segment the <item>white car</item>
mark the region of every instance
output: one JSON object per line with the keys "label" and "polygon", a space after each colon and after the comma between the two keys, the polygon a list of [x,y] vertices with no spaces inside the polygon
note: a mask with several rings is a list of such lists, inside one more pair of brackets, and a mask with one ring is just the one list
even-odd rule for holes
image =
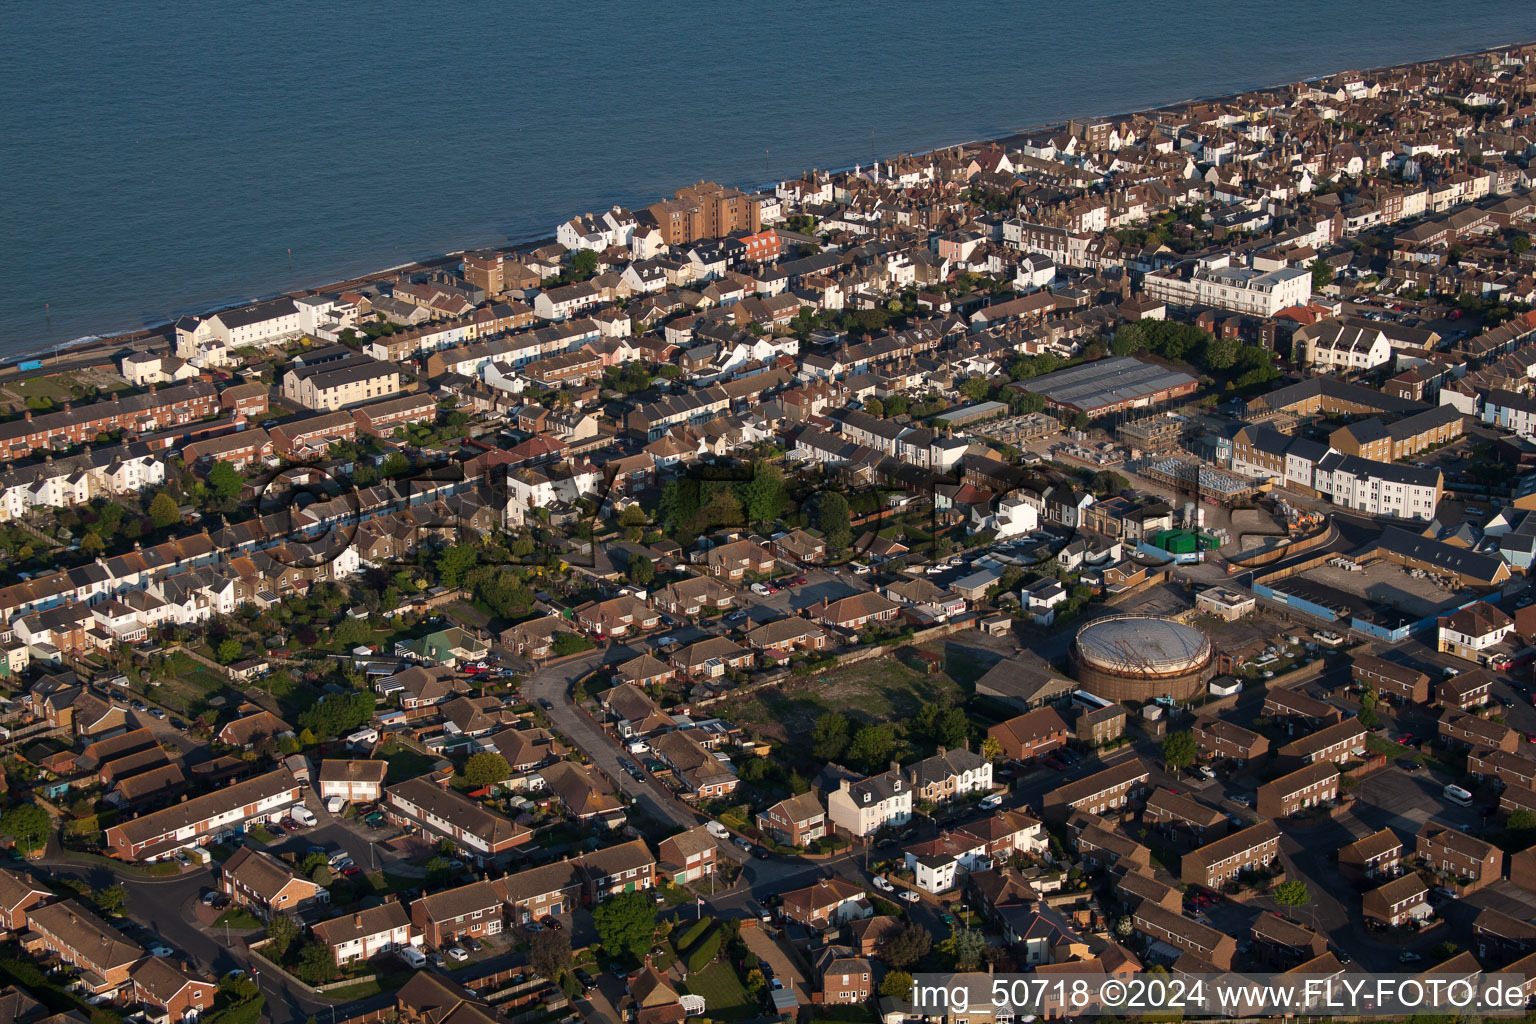
{"label": "white car", "polygon": [[910,890],[905,890],[900,894],[900,898],[906,902],[913,903],[920,901],[921,897],[916,891]]}
{"label": "white car", "polygon": [[469,956],[466,950],[456,945],[445,948],[444,952],[448,957],[456,961],[461,962],[468,960]]}
{"label": "white car", "polygon": [[876,876],[872,877],[872,883],[876,889],[887,892],[894,891],[894,887],[892,883],[883,876]]}

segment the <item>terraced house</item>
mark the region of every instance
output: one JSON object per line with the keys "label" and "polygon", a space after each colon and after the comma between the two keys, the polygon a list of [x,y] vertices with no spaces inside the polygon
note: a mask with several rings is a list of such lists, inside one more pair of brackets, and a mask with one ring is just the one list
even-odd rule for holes
{"label": "terraced house", "polygon": [[1044,814],[1063,821],[1075,810],[1097,815],[1124,807],[1130,802],[1139,800],[1147,791],[1150,771],[1140,758],[1133,758],[1087,777],[1064,785],[1046,794],[1044,801]]}
{"label": "terraced house", "polygon": [[1340,848],[1338,862],[1340,873],[1348,879],[1355,881],[1368,880],[1379,881],[1396,877],[1402,870],[1402,842],[1391,829],[1384,828],[1378,831],[1346,845]]}
{"label": "terraced house", "polygon": [[1427,703],[1431,693],[1429,675],[1407,666],[1395,663],[1370,655],[1357,655],[1352,658],[1351,673],[1352,679],[1357,685],[1373,687],[1382,696],[1390,700],[1417,703]]}
{"label": "terraced house", "polygon": [[387,788],[384,806],[385,813],[395,824],[418,830],[430,837],[449,841],[465,856],[480,865],[529,839],[531,832],[526,826],[514,822],[451,790],[446,789],[421,776]]}
{"label": "terraced house", "polygon": [[1367,891],[1362,897],[1362,912],[1367,919],[1385,925],[1394,927],[1428,919],[1433,914],[1428,902],[1429,888],[1417,873],[1408,873]]}
{"label": "terraced house", "polygon": [[1364,754],[1367,731],[1357,718],[1350,718],[1302,736],[1278,749],[1277,760],[1282,767],[1293,767],[1319,762],[1339,763]]}
{"label": "terraced house", "polygon": [[1275,820],[1287,817],[1307,808],[1338,799],[1339,770],[1331,761],[1314,761],[1297,770],[1262,785],[1257,792],[1257,810],[1263,816]]}
{"label": "terraced house", "polygon": [[1181,861],[1181,882],[1216,887],[1235,879],[1244,872],[1267,870],[1279,856],[1279,832],[1271,821],[1262,822],[1214,841],[1184,855]]}
{"label": "terraced house", "polygon": [[1260,734],[1219,718],[1202,715],[1197,718],[1192,730],[1198,748],[1202,755],[1214,759],[1228,758],[1244,763],[1261,758],[1269,752],[1269,740]]}
{"label": "terraced house", "polygon": [[125,860],[156,860],[171,856],[178,850],[216,841],[251,822],[277,819],[303,799],[303,788],[285,767],[275,770],[161,810],[110,826],[105,833],[106,844],[112,855]]}
{"label": "terraced house", "polygon": [[1144,901],[1131,914],[1133,929],[1154,942],[1163,942],[1190,953],[1219,968],[1230,969],[1236,950],[1236,940],[1231,936],[1153,903]]}
{"label": "terraced house", "polygon": [[1420,829],[1415,838],[1414,857],[1425,867],[1456,885],[1464,892],[1474,891],[1499,880],[1503,872],[1504,852],[1491,843],[1478,839],[1458,830],[1427,821]]}
{"label": "terraced house", "polygon": [[368,960],[381,953],[411,945],[412,924],[409,913],[401,903],[392,900],[381,905],[348,913],[314,925],[312,931],[316,939],[331,949],[338,966],[357,960]]}
{"label": "terraced house", "polygon": [[968,749],[950,750],[940,746],[934,756],[907,767],[908,782],[917,800],[941,804],[975,793],[986,793],[991,790],[993,777],[991,762]]}

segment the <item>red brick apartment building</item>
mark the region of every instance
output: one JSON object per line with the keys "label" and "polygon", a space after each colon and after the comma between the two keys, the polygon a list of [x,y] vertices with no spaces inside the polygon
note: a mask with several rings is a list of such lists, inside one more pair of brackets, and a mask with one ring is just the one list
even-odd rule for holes
{"label": "red brick apartment building", "polygon": [[1468,878],[1464,891],[1479,889],[1498,880],[1503,874],[1504,852],[1494,845],[1452,828],[1426,822],[1417,833],[1414,854],[1427,868],[1454,882]]}
{"label": "red brick apartment building", "polygon": [[1351,667],[1352,679],[1357,685],[1374,687],[1379,694],[1394,701],[1425,703],[1429,701],[1431,692],[1429,675],[1407,666],[1398,664],[1370,655],[1358,655],[1353,658]]}
{"label": "red brick apartment building", "polygon": [[1181,882],[1215,887],[1238,877],[1242,872],[1267,869],[1279,855],[1279,833],[1272,821],[1262,821],[1257,824],[1207,844],[1183,856],[1181,860]]}
{"label": "red brick apartment building", "polygon": [[1269,740],[1262,735],[1227,721],[1209,716],[1201,716],[1196,719],[1192,732],[1201,754],[1212,759],[1230,758],[1245,763],[1258,759],[1269,752]]}
{"label": "red brick apartment building", "polygon": [[1364,754],[1367,731],[1357,718],[1350,718],[1302,736],[1278,749],[1277,758],[1281,767],[1294,767],[1319,762],[1339,763]]}
{"label": "red brick apartment building", "polygon": [[1340,848],[1338,865],[1341,875],[1353,881],[1391,879],[1402,873],[1402,842],[1391,829],[1384,828],[1379,831],[1348,844]]}
{"label": "red brick apartment building", "polygon": [[677,189],[673,199],[655,203],[646,210],[657,223],[666,245],[679,245],[701,240],[723,237],[734,232],[743,231],[754,234],[761,230],[761,199],[712,182],[702,182],[697,185]]}
{"label": "red brick apartment building", "polygon": [[1332,762],[1324,760],[1314,762],[1261,786],[1257,793],[1257,810],[1260,815],[1273,820],[1284,818],[1327,800],[1337,799],[1339,771]]}

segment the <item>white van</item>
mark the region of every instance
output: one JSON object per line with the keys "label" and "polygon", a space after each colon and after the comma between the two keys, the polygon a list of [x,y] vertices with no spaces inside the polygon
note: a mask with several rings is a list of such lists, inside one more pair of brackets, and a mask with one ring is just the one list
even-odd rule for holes
{"label": "white van", "polygon": [[711,821],[706,824],[706,829],[709,834],[718,840],[729,840],[730,834],[724,825],[717,821]]}
{"label": "white van", "polygon": [[326,800],[325,807],[327,812],[333,815],[341,813],[346,803],[345,799],[339,795],[333,795]]}
{"label": "white van", "polygon": [[289,816],[300,825],[306,827],[313,827],[316,823],[316,819],[312,812],[305,807],[301,806],[296,806],[290,811]]}
{"label": "white van", "polygon": [[425,967],[427,963],[426,956],[413,946],[404,946],[397,949],[398,955],[411,967],[417,969]]}
{"label": "white van", "polygon": [[1445,799],[1460,806],[1466,807],[1472,804],[1473,797],[1472,793],[1454,784],[1445,785],[1442,795]]}

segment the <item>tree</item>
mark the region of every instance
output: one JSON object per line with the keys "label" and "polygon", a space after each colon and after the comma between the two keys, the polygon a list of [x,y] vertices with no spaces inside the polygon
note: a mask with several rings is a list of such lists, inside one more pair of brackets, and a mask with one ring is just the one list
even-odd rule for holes
{"label": "tree", "polygon": [[529,964],[537,974],[547,979],[554,980],[572,967],[573,955],[567,932],[547,929],[534,935],[529,949]]}
{"label": "tree", "polygon": [[1186,730],[1170,734],[1163,740],[1162,753],[1165,766],[1172,773],[1194,764],[1197,753],[1197,745],[1191,731]]}
{"label": "tree", "polygon": [[1239,348],[1238,342],[1233,338],[1217,335],[1212,337],[1206,346],[1204,357],[1205,367],[1210,370],[1225,370],[1236,364]]}
{"label": "tree", "polygon": [[903,971],[897,971],[893,970],[887,974],[880,984],[880,996],[901,1000],[906,1000],[910,998],[913,988],[913,979],[910,973]]}
{"label": "tree", "polygon": [[1357,713],[1357,719],[1363,727],[1369,730],[1375,728],[1379,721],[1378,713],[1372,708],[1362,706]]}
{"label": "tree", "polygon": [[1312,277],[1312,291],[1321,292],[1333,282],[1335,278],[1334,270],[1325,262],[1320,259],[1315,259],[1310,266]]}
{"label": "tree", "polygon": [[571,260],[571,267],[572,277],[581,280],[591,277],[596,273],[599,265],[599,258],[596,251],[582,248],[573,254]]}
{"label": "tree", "polygon": [[1284,906],[1297,907],[1303,906],[1310,902],[1310,892],[1305,882],[1298,880],[1290,880],[1282,883],[1275,887],[1273,894],[1274,900]]}
{"label": "tree", "polygon": [[1527,832],[1536,830],[1536,812],[1521,808],[1511,812],[1505,822],[1505,826],[1508,831],[1515,833]]}
{"label": "tree", "polygon": [[1509,242],[1511,251],[1517,254],[1522,254],[1530,250],[1532,243],[1528,234],[1521,233],[1514,236]]}
{"label": "tree", "polygon": [[244,650],[240,641],[232,637],[227,637],[219,643],[216,652],[217,660],[223,664],[229,664],[239,659]]}
{"label": "tree", "polygon": [[336,979],[338,971],[334,952],[325,944],[313,941],[308,943],[301,949],[297,962],[292,972],[302,980],[312,985],[324,984]]}
{"label": "tree", "polygon": [[594,927],[605,950],[618,954],[626,953],[638,960],[650,949],[656,925],[656,913],[655,906],[648,893],[626,892],[612,897],[597,906],[592,913]]}
{"label": "tree", "polygon": [[848,501],[837,491],[824,491],[819,495],[817,512],[820,528],[824,535],[829,553],[839,554],[852,543],[852,531]]}
{"label": "tree", "polygon": [[176,501],[168,491],[162,491],[156,494],[149,507],[149,515],[156,528],[164,529],[178,522],[180,518],[179,509]]}
{"label": "tree", "polygon": [[466,575],[475,567],[479,560],[477,552],[470,544],[453,544],[444,549],[437,559],[436,566],[440,581],[446,587],[457,587],[462,584]]}
{"label": "tree", "polygon": [[973,402],[980,402],[985,400],[989,394],[991,389],[990,381],[984,376],[973,376],[962,382],[959,387],[960,393]]}
{"label": "tree", "polygon": [[80,547],[83,554],[94,557],[101,554],[105,549],[105,543],[98,533],[89,531],[81,538]]}
{"label": "tree", "polygon": [[826,712],[817,719],[812,728],[812,755],[818,761],[836,761],[846,748],[849,740],[849,723],[845,716],[837,712]]}
{"label": "tree", "polygon": [[267,947],[277,960],[281,960],[300,937],[300,928],[292,918],[283,913],[273,913],[267,922],[266,930],[270,941]]}
{"label": "tree", "polygon": [[885,413],[885,409],[883,404],[878,398],[869,398],[864,401],[862,410],[872,416],[883,417]]}
{"label": "tree", "polygon": [[94,893],[91,900],[99,912],[107,916],[119,916],[122,912],[126,901],[127,889],[121,884],[113,884]]}
{"label": "tree", "polygon": [[627,570],[628,578],[638,586],[646,586],[651,583],[655,576],[654,565],[647,555],[637,554],[630,560]]}
{"label": "tree", "polygon": [[908,409],[908,402],[905,396],[899,395],[890,395],[884,401],[884,415],[888,418],[898,417],[906,413]]}
{"label": "tree", "polygon": [[1117,356],[1125,356],[1132,355],[1146,347],[1147,343],[1146,333],[1140,322],[1131,322],[1123,325],[1117,329],[1111,340],[1110,348],[1112,353]]}
{"label": "tree", "polygon": [[1001,760],[1003,755],[1003,749],[1001,744],[995,737],[989,736],[983,740],[981,748],[982,755],[990,762],[995,763]]}
{"label": "tree", "polygon": [[243,486],[243,481],[239,472],[230,463],[219,461],[211,468],[205,482],[216,497],[226,501],[238,498]]}
{"label": "tree", "polygon": [[881,956],[892,969],[904,970],[916,964],[929,953],[932,941],[930,933],[920,925],[910,924],[887,940],[881,948]]}
{"label": "tree", "polygon": [[866,768],[872,769],[883,765],[888,762],[895,747],[896,739],[892,725],[888,723],[864,725],[855,733],[847,751],[849,759]]}
{"label": "tree", "polygon": [[954,960],[955,969],[959,971],[969,971],[977,969],[980,965],[987,947],[983,933],[978,930],[956,925],[952,929],[951,935],[942,945]]}
{"label": "tree", "polygon": [[627,528],[643,527],[647,525],[648,519],[643,509],[637,505],[630,505],[621,512],[619,518],[619,524]]}
{"label": "tree", "polygon": [[776,466],[760,461],[754,465],[752,479],[742,486],[741,499],[744,513],[748,522],[754,524],[771,522],[783,514],[789,495],[781,470]]}
{"label": "tree", "polygon": [[46,811],[36,804],[23,804],[5,811],[0,817],[0,834],[12,840],[14,844],[25,852],[29,852],[44,843],[51,827],[50,819]]}
{"label": "tree", "polygon": [[511,770],[505,758],[500,754],[493,751],[483,751],[473,755],[467,759],[463,771],[464,779],[472,786],[478,788],[493,785],[507,780],[511,775]]}

